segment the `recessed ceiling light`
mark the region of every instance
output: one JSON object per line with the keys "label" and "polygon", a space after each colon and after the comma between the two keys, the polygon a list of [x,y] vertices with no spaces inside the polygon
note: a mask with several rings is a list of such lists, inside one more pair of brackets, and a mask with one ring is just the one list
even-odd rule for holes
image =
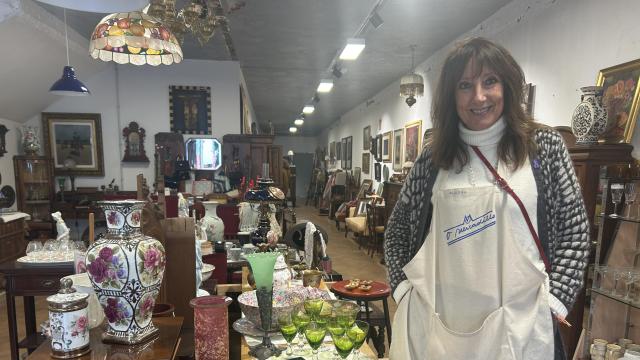
{"label": "recessed ceiling light", "polygon": [[296,133],[298,129],[296,129],[298,128],[293,126],[289,128],[290,133]]}
{"label": "recessed ceiling light", "polygon": [[299,118],[295,120],[294,123],[297,126],[302,126],[304,124],[304,120],[301,118]]}
{"label": "recessed ceiling light", "polygon": [[305,114],[311,114],[315,111],[315,107],[312,105],[305,105],[302,111]]}
{"label": "recessed ceiling light", "polygon": [[354,60],[358,58],[358,57],[365,47],[365,40],[362,38],[351,38],[347,40],[347,44],[343,50],[339,57],[342,60]]}
{"label": "recessed ceiling light", "polygon": [[317,88],[317,92],[322,93],[326,93],[330,92],[333,87],[333,80],[331,79],[322,79],[320,83]]}

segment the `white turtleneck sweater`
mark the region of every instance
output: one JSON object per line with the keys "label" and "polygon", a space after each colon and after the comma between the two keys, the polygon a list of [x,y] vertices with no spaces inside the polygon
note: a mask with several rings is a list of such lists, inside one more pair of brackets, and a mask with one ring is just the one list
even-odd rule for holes
{"label": "white turtleneck sweater", "polygon": [[[503,162],[499,162],[497,152],[499,142],[506,126],[504,119],[502,117],[488,129],[477,131],[470,130],[459,122],[459,131],[461,139],[468,145],[469,161],[459,174],[453,169],[448,172],[447,181],[436,181],[445,189],[466,188],[476,186],[488,186],[494,184],[494,177],[470,146],[474,145],[478,147],[486,158],[495,167],[498,163],[498,172],[508,183],[524,204],[533,225],[537,232],[537,189],[531,166],[528,159],[523,165],[515,171],[510,171]],[[540,258],[539,252],[521,211],[514,199],[505,192],[507,210],[511,216],[510,223],[514,239],[527,257],[531,259],[532,263],[542,271],[544,271],[544,264]],[[562,316],[567,316],[567,308],[549,292],[550,307],[555,313]],[[438,178],[445,173],[440,172]]]}

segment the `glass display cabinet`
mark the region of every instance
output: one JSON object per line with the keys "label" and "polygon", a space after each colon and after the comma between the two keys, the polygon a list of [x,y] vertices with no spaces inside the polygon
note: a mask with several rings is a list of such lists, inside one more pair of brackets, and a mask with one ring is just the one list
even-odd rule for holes
{"label": "glass display cabinet", "polygon": [[47,224],[46,228],[49,228],[51,220],[52,205],[55,195],[53,169],[52,159],[40,156],[14,156],[15,181],[17,193],[17,206],[18,210],[31,215],[30,228],[37,223]]}

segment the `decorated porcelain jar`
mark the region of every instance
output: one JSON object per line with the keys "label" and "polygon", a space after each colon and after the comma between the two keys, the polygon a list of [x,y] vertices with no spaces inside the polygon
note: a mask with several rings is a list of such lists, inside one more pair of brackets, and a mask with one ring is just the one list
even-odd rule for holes
{"label": "decorated porcelain jar", "polygon": [[127,200],[123,201],[103,201],[98,203],[104,211],[108,230],[108,234],[93,244],[87,251],[86,264],[88,274],[108,322],[103,338],[105,342],[128,344],[140,343],[155,335],[158,331],[151,320],[153,310],[161,285],[166,261],[165,250],[159,241],[141,233],[141,218],[144,201]]}
{"label": "decorated porcelain jar", "polygon": [[218,201],[204,201],[202,203],[205,208],[205,215],[202,219],[202,223],[204,224],[207,238],[210,242],[224,241],[224,224],[222,220],[217,216],[216,210],[219,203]]}
{"label": "decorated porcelain jar", "polygon": [[78,292],[72,287],[73,283],[71,279],[64,278],[59,282],[62,284],[58,293],[47,297],[51,340],[51,357],[61,359],[66,359],[80,356],[90,352],[90,342],[88,308],[88,294]]}
{"label": "decorated porcelain jar", "polygon": [[574,111],[572,118],[572,130],[576,138],[576,144],[596,144],[599,136],[603,134],[608,130],[607,121],[608,120],[607,111],[602,98],[603,88],[599,86],[581,87],[583,94],[581,98],[581,102]]}
{"label": "decorated porcelain jar", "polygon": [[273,287],[288,287],[290,281],[292,277],[291,273],[288,267],[283,255],[279,255],[277,259],[274,267],[273,278]]}

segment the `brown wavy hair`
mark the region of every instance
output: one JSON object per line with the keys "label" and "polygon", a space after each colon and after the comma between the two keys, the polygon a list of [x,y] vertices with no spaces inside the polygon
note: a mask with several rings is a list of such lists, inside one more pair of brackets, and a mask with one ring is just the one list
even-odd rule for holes
{"label": "brown wavy hair", "polygon": [[505,131],[498,145],[498,158],[514,170],[522,166],[529,153],[535,150],[536,146],[533,137],[533,131],[540,126],[535,123],[532,117],[526,114],[522,107],[523,99],[523,90],[525,83],[524,73],[510,53],[503,47],[483,38],[477,37],[462,41],[449,53],[445,61],[437,86],[433,101],[432,114],[434,128],[430,143],[432,151],[432,160],[438,168],[449,169],[456,165],[456,169],[460,169],[469,162],[469,155],[466,144],[460,138],[458,126],[460,120],[456,108],[455,91],[469,61],[473,59],[475,67],[474,71],[479,75],[485,66],[494,71],[499,78],[503,86],[504,109],[502,114],[506,124]]}

